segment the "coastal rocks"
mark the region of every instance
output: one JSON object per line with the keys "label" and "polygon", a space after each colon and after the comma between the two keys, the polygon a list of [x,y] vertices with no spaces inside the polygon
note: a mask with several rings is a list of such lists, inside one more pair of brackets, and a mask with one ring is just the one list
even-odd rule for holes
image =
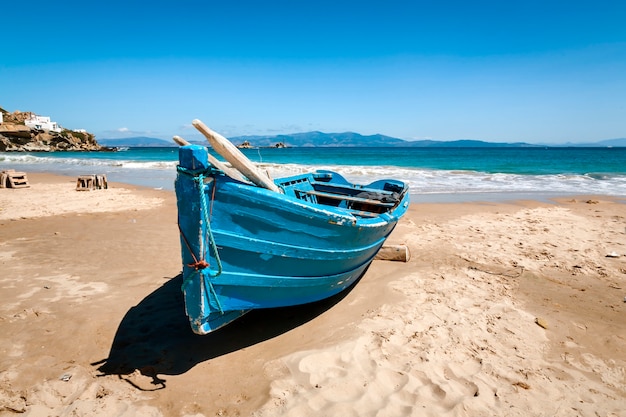
{"label": "coastal rocks", "polygon": [[237,148],[244,149],[251,149],[252,147],[251,143],[249,141],[245,141],[238,145],[237,144]]}
{"label": "coastal rocks", "polygon": [[[238,145],[235,146],[240,149],[253,149],[258,147],[251,144],[249,141],[245,140],[245,141]],[[270,146],[263,146],[261,147],[274,148],[285,148],[288,146],[283,142],[278,142]]]}
{"label": "coastal rocks", "polygon": [[41,152],[64,151],[100,151],[105,149],[97,143],[92,135],[87,135],[83,138],[75,136],[75,132],[63,131],[59,133],[54,133],[40,132],[33,129],[29,129],[29,136],[25,138],[22,130],[17,135],[10,131],[6,131],[0,132],[0,152]]}
{"label": "coastal rocks", "polygon": [[65,151],[101,151],[110,149],[98,144],[93,134],[81,131],[80,132],[64,129],[59,132],[41,130],[28,127],[24,123],[31,113],[16,111],[12,113],[2,111],[2,116],[0,126],[0,152],[42,152]]}
{"label": "coastal rocks", "polygon": [[31,128],[24,125],[13,124],[9,123],[0,124],[0,135],[10,135],[16,137],[29,139],[31,135]]}

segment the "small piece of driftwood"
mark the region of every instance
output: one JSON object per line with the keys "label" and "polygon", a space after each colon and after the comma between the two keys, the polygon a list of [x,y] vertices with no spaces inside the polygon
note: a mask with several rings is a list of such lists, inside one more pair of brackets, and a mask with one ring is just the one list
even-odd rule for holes
{"label": "small piece of driftwood", "polygon": [[410,253],[409,248],[405,245],[384,245],[379,251],[375,257],[376,260],[384,260],[393,261],[408,262],[410,259]]}

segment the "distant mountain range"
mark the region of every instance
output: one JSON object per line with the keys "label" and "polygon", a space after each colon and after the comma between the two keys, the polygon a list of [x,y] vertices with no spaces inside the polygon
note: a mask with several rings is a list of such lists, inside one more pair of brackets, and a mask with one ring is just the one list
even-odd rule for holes
{"label": "distant mountain range", "polygon": [[[591,143],[580,144],[568,143],[557,145],[548,145],[530,144],[522,142],[508,143],[499,143],[465,139],[450,141],[423,140],[409,141],[382,135],[362,135],[353,132],[337,133],[326,133],[315,131],[311,132],[268,136],[243,136],[229,138],[233,144],[238,145],[247,142],[253,147],[275,147],[279,142],[288,147],[543,147],[547,146],[560,147],[564,146],[571,147],[626,147],[626,138],[609,139]],[[174,142],[156,138],[144,137],[133,137],[121,139],[99,139],[98,143],[104,146],[117,147],[164,147],[177,146]],[[197,142],[191,142],[205,145],[207,141]]]}
{"label": "distant mountain range", "polygon": [[114,139],[97,139],[98,143],[104,146],[113,147],[163,147],[178,146],[172,141],[167,141],[162,139],[146,137],[128,137],[130,138]]}

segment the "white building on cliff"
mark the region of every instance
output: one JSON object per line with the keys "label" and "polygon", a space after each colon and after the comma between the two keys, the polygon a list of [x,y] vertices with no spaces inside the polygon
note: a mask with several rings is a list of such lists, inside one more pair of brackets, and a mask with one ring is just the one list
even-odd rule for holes
{"label": "white building on cliff", "polygon": [[57,132],[61,132],[61,129],[56,122],[51,122],[50,117],[44,116],[39,116],[32,114],[29,118],[24,121],[25,125],[33,129]]}

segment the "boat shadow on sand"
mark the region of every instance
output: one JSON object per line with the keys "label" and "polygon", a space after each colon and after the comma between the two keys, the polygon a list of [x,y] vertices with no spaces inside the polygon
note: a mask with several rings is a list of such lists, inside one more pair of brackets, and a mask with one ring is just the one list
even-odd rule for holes
{"label": "boat shadow on sand", "polygon": [[314,303],[288,307],[254,310],[221,329],[206,335],[197,335],[192,332],[185,312],[183,297],[181,291],[182,275],[178,275],[150,294],[126,313],[117,330],[108,357],[90,365],[97,366],[102,375],[128,375],[136,371],[153,379],[154,385],[164,385],[162,380],[156,375],[176,375],[184,373],[199,363],[254,345],[287,332],[313,319],[329,309],[344,298],[354,287],[360,278],[350,287],[334,296]]}

